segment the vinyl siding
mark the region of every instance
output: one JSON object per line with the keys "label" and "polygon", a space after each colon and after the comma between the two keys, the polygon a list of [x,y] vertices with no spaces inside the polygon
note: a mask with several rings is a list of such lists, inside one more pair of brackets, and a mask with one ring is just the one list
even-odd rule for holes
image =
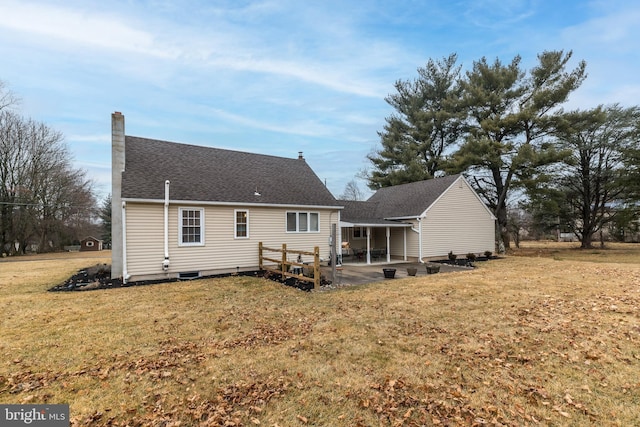
{"label": "vinyl siding", "polygon": [[466,182],[462,178],[453,184],[427,211],[425,218],[422,222],[423,244],[423,258],[446,256],[451,251],[459,255],[464,255],[470,252],[478,254],[488,250],[494,251],[495,222],[491,215]]}
{"label": "vinyl siding", "polygon": [[[169,250],[170,260],[169,277],[175,277],[181,272],[199,271],[203,274],[230,272],[258,269],[258,243],[261,242],[268,247],[280,248],[284,242],[289,249],[312,251],[315,246],[319,246],[321,257],[329,259],[329,238],[331,231],[330,219],[335,223],[338,217],[337,211],[301,208],[293,209],[261,207],[208,206],[187,206],[172,204],[169,208]],[[167,276],[163,273],[161,264],[164,258],[164,216],[162,204],[128,203],[127,208],[127,269],[133,280],[137,277],[154,275]],[[178,242],[179,236],[179,207],[204,209],[204,246],[180,246]],[[319,232],[299,233],[286,233],[286,211],[319,212]],[[249,211],[249,238],[235,238],[235,213],[237,209]],[[304,261],[311,261],[311,256],[302,257]],[[277,258],[277,254],[264,255]]]}
{"label": "vinyl siding", "polygon": [[[391,255],[395,258],[402,258],[404,247],[404,234],[403,229],[395,229],[391,229]],[[417,259],[419,256],[419,237],[418,233],[408,228],[406,230],[406,245],[407,257],[410,259]],[[412,228],[417,229],[418,224],[417,221],[406,221],[412,224]]]}

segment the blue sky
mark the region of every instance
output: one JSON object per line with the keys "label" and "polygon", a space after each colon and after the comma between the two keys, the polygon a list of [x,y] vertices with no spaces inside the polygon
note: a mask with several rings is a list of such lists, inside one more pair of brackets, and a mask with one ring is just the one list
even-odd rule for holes
{"label": "blue sky", "polygon": [[581,88],[573,94],[565,108],[586,108],[617,102],[625,106],[640,104],[640,2],[633,0],[480,0],[474,1],[428,0],[109,0],[69,0],[63,1],[0,0],[0,79],[21,98],[20,112],[62,132],[78,167],[88,171],[100,198],[110,192],[110,114],[120,110],[126,117],[126,134],[287,157],[303,152],[308,163],[336,197],[343,192],[345,184],[370,165],[365,156],[379,147],[378,132],[392,111],[384,101],[397,79],[413,79],[429,58],[439,59],[455,52],[465,70],[483,56],[508,62],[519,53],[527,69],[535,63],[537,54],[545,50],[573,50],[572,66],[585,59],[588,76]]}

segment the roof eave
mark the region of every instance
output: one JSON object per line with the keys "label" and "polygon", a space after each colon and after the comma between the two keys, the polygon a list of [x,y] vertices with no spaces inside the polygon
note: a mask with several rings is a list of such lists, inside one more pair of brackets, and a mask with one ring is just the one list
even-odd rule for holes
{"label": "roof eave", "polygon": [[[339,210],[344,209],[344,206],[334,205],[312,205],[290,204],[266,203],[236,202],[207,201],[187,200],[169,200],[169,205],[175,205],[179,204],[184,205],[200,205],[223,206],[239,206],[262,207],[293,208],[318,209],[334,209]],[[164,204],[165,200],[163,199],[128,198],[122,197],[123,202],[157,204]]]}

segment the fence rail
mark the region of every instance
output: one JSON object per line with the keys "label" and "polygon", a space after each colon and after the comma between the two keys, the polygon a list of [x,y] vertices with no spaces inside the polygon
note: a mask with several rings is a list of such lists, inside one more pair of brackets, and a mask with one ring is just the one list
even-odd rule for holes
{"label": "fence rail", "polygon": [[[282,248],[272,248],[264,246],[262,242],[259,242],[259,269],[279,274],[285,277],[292,277],[302,281],[313,282],[315,289],[319,289],[321,277],[320,268],[320,264],[319,247],[315,246],[313,252],[288,249],[286,244],[282,244]],[[296,254],[296,260],[298,255],[302,255],[313,256],[313,277],[308,277],[303,274],[299,274],[288,272],[291,266],[300,268],[304,273],[304,269],[311,266],[307,263],[302,263],[295,261],[289,261],[288,254]],[[278,258],[274,258],[263,256],[265,252],[281,253]],[[279,268],[275,268],[264,264],[265,261],[277,264]]]}

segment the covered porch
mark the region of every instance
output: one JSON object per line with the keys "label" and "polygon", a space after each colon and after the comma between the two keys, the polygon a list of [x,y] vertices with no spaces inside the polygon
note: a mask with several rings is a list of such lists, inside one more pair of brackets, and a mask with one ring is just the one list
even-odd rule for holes
{"label": "covered porch", "polygon": [[413,232],[409,223],[384,220],[372,222],[354,222],[340,221],[340,234],[341,250],[339,263],[345,264],[381,264],[395,262],[405,262],[409,260],[408,241],[408,234]]}

